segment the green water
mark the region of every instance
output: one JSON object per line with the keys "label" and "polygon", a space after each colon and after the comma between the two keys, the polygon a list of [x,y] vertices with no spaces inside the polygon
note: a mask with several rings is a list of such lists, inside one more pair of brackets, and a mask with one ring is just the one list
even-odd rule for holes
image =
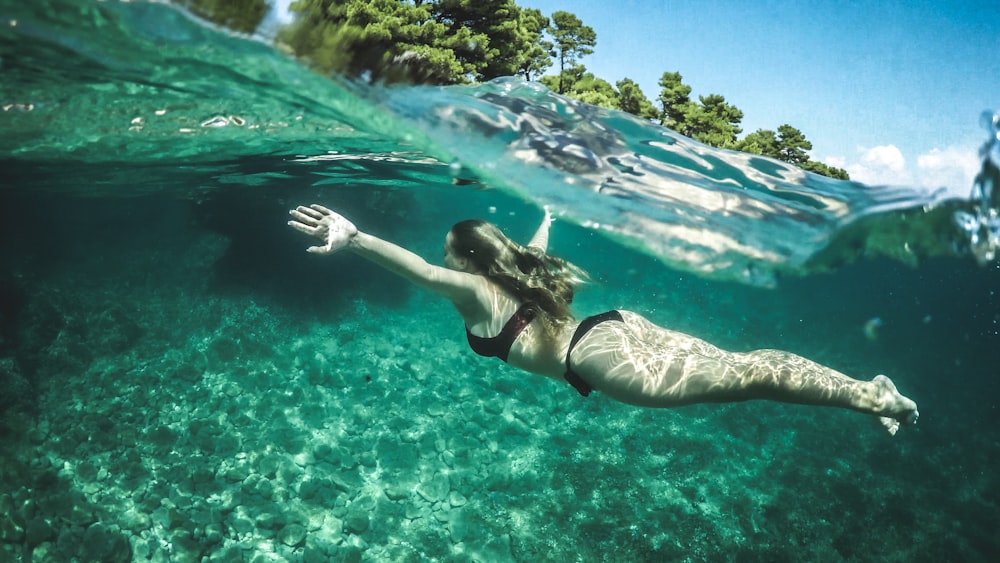
{"label": "green water", "polygon": [[[1000,450],[995,424],[1000,332],[1000,271],[966,256],[949,212],[970,207],[938,196],[802,178],[769,161],[744,162],[615,114],[579,107],[537,89],[502,83],[467,88],[374,90],[317,77],[262,44],[214,32],[161,5],[43,2],[14,7],[3,2],[0,19],[19,19],[0,33],[0,127],[0,437],[0,560],[81,561],[575,561],[986,560],[995,552]],[[921,422],[890,439],[868,417],[845,411],[760,402],[651,411],[629,407],[481,358],[468,349],[458,315],[448,305],[352,255],[317,257],[303,252],[307,242],[285,226],[287,208],[315,201],[340,210],[362,228],[439,262],[444,234],[453,221],[487,217],[522,241],[531,235],[547,203],[559,212],[549,249],[587,269],[595,280],[574,303],[580,316],[622,306],[732,350],[781,347],[864,379],[884,372],[920,404]],[[738,233],[746,251],[682,258],[691,247],[656,238],[659,228],[681,224],[677,217],[700,217],[710,232]],[[692,194],[729,201],[741,210],[768,203],[780,211],[753,220],[719,217]],[[899,232],[913,240],[916,256],[900,249]]]}

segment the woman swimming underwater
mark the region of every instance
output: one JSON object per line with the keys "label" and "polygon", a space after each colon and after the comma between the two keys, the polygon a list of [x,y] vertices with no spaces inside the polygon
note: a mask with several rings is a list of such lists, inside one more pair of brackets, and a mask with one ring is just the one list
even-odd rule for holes
{"label": "woman swimming underwater", "polygon": [[569,309],[575,287],[584,282],[586,275],[574,265],[546,253],[551,217],[548,213],[527,247],[510,240],[492,223],[472,220],[455,224],[444,241],[445,267],[434,266],[406,249],[363,232],[344,217],[320,205],[292,209],[290,226],[321,241],[307,250],[320,255],[349,250],[451,301],[465,322],[469,345],[479,354],[498,358],[520,369],[568,382],[585,397],[593,389],[621,402],[646,407],[671,407],[696,403],[733,402],[757,399],[846,408],[875,415],[892,435],[903,424],[914,424],[918,417],[917,404],[899,393],[890,378],[880,374],[870,381],[860,381],[796,355],[778,350],[758,350],[746,353],[730,353],[692,336],[660,327],[631,311],[611,311],[576,322]]}

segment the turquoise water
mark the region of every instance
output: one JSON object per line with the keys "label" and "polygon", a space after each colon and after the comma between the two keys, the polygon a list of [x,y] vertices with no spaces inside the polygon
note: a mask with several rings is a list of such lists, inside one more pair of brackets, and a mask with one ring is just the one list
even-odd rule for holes
{"label": "turquoise water", "polygon": [[[46,2],[0,4],[0,407],[0,560],[293,561],[984,560],[997,551],[999,441],[995,424],[1000,332],[1000,271],[989,255],[993,162],[985,151],[981,202],[954,198],[973,186],[930,192],[828,181],[772,161],[710,149],[629,116],[580,105],[533,85],[510,80],[469,87],[379,89],[314,75],[263,43],[215,31],[162,4]],[[760,402],[651,411],[613,403],[472,354],[452,307],[349,254],[321,258],[304,253],[307,242],[285,226],[287,208],[315,201],[340,210],[363,229],[439,261],[444,232],[468,216],[492,219],[517,239],[530,237],[546,204],[558,215],[549,249],[587,269],[595,280],[576,300],[580,316],[623,306],[732,350],[780,347],[865,379],[884,372],[921,405],[921,423],[889,439],[870,419],[850,412]]]}

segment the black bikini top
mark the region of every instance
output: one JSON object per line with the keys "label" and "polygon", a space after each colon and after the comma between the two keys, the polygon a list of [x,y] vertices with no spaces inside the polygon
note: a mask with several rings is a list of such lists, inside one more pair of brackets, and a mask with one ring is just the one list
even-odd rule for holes
{"label": "black bikini top", "polygon": [[496,336],[492,337],[482,337],[474,335],[465,327],[469,344],[473,351],[482,356],[489,357],[498,357],[506,363],[511,348],[514,342],[520,334],[538,315],[538,306],[531,302],[526,302],[515,312]]}

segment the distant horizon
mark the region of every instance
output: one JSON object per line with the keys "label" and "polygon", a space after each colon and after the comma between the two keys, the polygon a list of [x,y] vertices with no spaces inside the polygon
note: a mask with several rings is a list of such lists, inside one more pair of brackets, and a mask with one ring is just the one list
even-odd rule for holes
{"label": "distant horizon", "polygon": [[[694,97],[717,93],[744,112],[741,137],[760,128],[774,130],[786,123],[802,131],[813,146],[811,159],[847,170],[853,180],[871,185],[890,184],[932,189],[941,187],[958,196],[968,196],[980,167],[979,149],[988,134],[980,123],[981,113],[1000,111],[1000,8],[986,1],[953,1],[913,7],[903,1],[845,11],[840,2],[821,0],[809,6],[790,0],[770,0],[750,5],[734,0],[662,2],[651,0],[627,0],[614,4],[593,0],[515,0],[521,8],[537,8],[547,16],[560,9],[573,13],[597,32],[595,53],[580,59],[590,73],[613,84],[626,76],[638,83],[646,97],[656,104],[659,77],[665,72],[680,72]],[[270,24],[287,24],[289,0],[274,0]],[[545,74],[557,74],[555,64]]]}

